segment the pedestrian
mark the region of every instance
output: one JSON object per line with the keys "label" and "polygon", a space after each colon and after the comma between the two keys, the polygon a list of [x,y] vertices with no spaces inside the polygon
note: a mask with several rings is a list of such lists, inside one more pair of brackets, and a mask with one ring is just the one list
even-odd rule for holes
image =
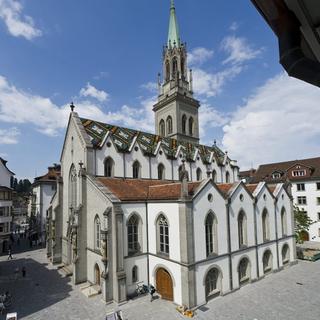
{"label": "pedestrian", "polygon": [[24,265],[22,268],[22,277],[25,278],[26,274],[26,268]]}
{"label": "pedestrian", "polygon": [[11,249],[9,249],[8,252],[8,260],[11,259],[12,260],[13,259]]}
{"label": "pedestrian", "polygon": [[154,298],[153,295],[155,292],[156,291],[154,286],[150,284],[149,287],[150,298],[150,302],[152,302]]}

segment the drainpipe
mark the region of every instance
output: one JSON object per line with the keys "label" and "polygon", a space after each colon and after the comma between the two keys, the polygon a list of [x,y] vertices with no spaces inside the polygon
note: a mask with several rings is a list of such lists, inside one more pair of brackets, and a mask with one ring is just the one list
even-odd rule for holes
{"label": "drainpipe", "polygon": [[227,226],[227,237],[228,247],[229,265],[229,283],[230,291],[234,290],[233,289],[233,277],[232,266],[231,247],[231,235],[230,216],[230,209],[231,199],[227,198],[225,203],[226,207]]}
{"label": "drainpipe", "polygon": [[257,230],[257,218],[256,214],[257,206],[257,198],[254,198],[253,202],[254,216],[254,230],[255,240],[256,258],[256,265],[257,273],[257,277],[258,279],[260,275],[259,264],[258,247]]}
{"label": "drainpipe", "polygon": [[275,198],[274,201],[274,207],[275,223],[275,229],[276,243],[277,259],[277,266],[278,270],[280,268],[279,259],[279,244],[278,229],[277,212],[277,200],[279,199]]}

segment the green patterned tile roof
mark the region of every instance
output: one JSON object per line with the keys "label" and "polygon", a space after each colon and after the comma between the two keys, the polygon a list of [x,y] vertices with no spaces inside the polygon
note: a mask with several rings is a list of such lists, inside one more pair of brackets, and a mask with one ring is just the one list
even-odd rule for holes
{"label": "green patterned tile roof", "polygon": [[214,152],[214,157],[218,164],[222,164],[225,154],[215,145],[211,147],[199,144],[195,144],[166,137],[161,137],[157,135],[135,130],[112,125],[88,119],[80,118],[86,132],[90,138],[93,145],[97,148],[102,147],[108,133],[118,152],[129,152],[135,138],[136,141],[145,155],[155,155],[159,142],[162,149],[167,157],[171,158],[175,157],[179,147],[180,147],[180,151],[188,161],[194,161],[197,150],[199,150],[199,155],[203,162],[208,164],[210,161],[211,152]]}

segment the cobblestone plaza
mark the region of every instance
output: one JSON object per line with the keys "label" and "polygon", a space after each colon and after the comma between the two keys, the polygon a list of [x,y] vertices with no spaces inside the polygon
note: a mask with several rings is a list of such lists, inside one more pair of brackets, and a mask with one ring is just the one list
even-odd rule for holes
{"label": "cobblestone plaza", "polygon": [[[176,305],[158,298],[151,302],[147,295],[130,301],[120,306],[113,304],[105,305],[99,296],[88,298],[81,293],[80,286],[72,286],[70,279],[62,276],[55,267],[50,266],[47,261],[44,248],[36,250],[13,254],[13,260],[7,260],[7,256],[0,257],[0,291],[4,293],[7,289],[13,296],[13,306],[7,311],[18,312],[19,319],[31,320],[72,319],[76,320],[105,319],[106,314],[114,310],[122,309],[125,319],[131,320],[146,319],[180,319],[184,318],[175,310]],[[195,319],[217,319],[221,320],[234,319],[258,320],[281,319],[318,319],[320,311],[320,298],[319,294],[320,278],[320,262],[314,263],[299,261],[299,264],[240,289],[234,293],[213,300],[196,311]],[[24,265],[27,271],[26,278],[22,277],[21,270]],[[20,271],[17,276],[14,272],[17,267]],[[5,315],[1,315],[0,320],[5,319]]]}

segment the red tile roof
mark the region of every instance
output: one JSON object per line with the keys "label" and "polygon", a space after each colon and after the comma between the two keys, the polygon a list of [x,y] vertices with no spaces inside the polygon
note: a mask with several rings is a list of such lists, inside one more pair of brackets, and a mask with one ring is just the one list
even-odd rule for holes
{"label": "red tile roof", "polygon": [[253,193],[257,187],[258,184],[247,184],[245,185],[248,190],[249,190],[252,195]]}
{"label": "red tile roof", "polygon": [[45,175],[37,177],[34,179],[34,183],[40,182],[51,181],[56,181],[57,179],[61,174],[61,169],[60,165],[56,165],[56,166],[48,168],[48,172]]}
{"label": "red tile roof", "polygon": [[234,185],[235,184],[230,183],[228,184],[217,184],[218,189],[219,189],[224,196],[228,196],[228,194],[230,190]]}
{"label": "red tile roof", "polygon": [[[123,201],[135,201],[158,200],[179,200],[181,193],[181,183],[174,181],[170,181],[135,179],[107,178],[102,177],[98,177],[98,180],[114,194],[118,198]],[[189,195],[195,194],[194,193],[201,182],[189,182],[188,185]]]}

